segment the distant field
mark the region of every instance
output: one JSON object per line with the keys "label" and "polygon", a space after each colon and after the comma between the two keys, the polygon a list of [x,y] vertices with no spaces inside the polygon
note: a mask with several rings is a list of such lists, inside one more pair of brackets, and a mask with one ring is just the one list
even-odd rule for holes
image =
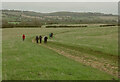
{"label": "distant field", "polygon": [[10,24],[19,24],[19,22],[7,22]]}
{"label": "distant field", "polygon": [[[23,25],[34,25],[34,26],[36,25],[41,26],[39,25],[52,24],[102,24],[100,23],[105,24],[117,24],[118,16],[116,15],[109,14],[99,13],[85,12],[87,13],[83,12],[85,13],[79,12],[61,12],[45,13],[41,13],[29,11],[25,11],[11,10],[2,10],[2,16],[3,22],[5,22],[7,24],[6,22],[20,22],[16,24],[19,24],[20,26]],[[15,26],[16,23],[9,23],[12,24]],[[5,24],[2,25],[5,26]]]}
{"label": "distant field", "polygon": [[[62,80],[69,79],[73,80],[77,79],[82,80],[108,80],[117,79],[118,61],[117,63],[118,57],[117,59],[118,53],[118,28],[116,27],[89,27],[84,28],[21,28],[3,29],[3,41],[2,45],[3,53],[3,71],[2,76],[3,80],[20,80],[24,79],[28,80],[42,80],[46,79],[57,80],[57,79]],[[54,33],[54,37],[52,39],[48,39],[48,43],[47,44],[43,44],[43,43],[40,45],[35,43],[34,40],[36,35],[43,35],[41,36],[47,35],[47,36],[52,32]],[[22,34],[26,34],[26,39],[24,43],[22,40]]]}

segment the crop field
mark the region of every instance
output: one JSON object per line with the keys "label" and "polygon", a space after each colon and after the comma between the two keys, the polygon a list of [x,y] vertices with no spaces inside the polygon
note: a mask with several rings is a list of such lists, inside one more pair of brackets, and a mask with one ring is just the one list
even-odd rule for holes
{"label": "crop field", "polygon": [[[78,28],[7,28],[3,29],[2,34],[2,79],[5,80],[111,80],[118,79],[118,27],[100,27],[90,26],[92,27]],[[48,38],[48,41],[45,45],[42,40],[42,44],[38,43],[38,45],[35,41],[35,39],[36,35],[49,36],[49,35],[52,31],[54,33],[53,38]],[[25,33],[26,37],[25,41],[22,41],[22,35]]]}

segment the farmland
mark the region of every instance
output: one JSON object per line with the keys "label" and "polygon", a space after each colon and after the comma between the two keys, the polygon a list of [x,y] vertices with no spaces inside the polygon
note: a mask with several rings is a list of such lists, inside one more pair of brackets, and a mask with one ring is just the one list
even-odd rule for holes
{"label": "farmland", "polygon": [[[118,68],[118,57],[117,59],[118,53],[118,29],[116,26],[112,27],[107,27],[89,26],[91,27],[79,28],[9,28],[3,29],[3,34],[2,39],[3,37],[2,44],[2,61],[3,59],[2,68],[3,68],[2,73],[2,79],[5,80],[49,80],[100,80],[106,80],[119,79],[117,78]],[[48,44],[43,44],[45,43],[39,44],[35,43],[35,36],[38,35],[47,36],[52,32],[54,33],[54,37],[50,39],[48,39]],[[26,39],[23,43],[22,38],[22,34],[26,34]]]}
{"label": "farmland", "polygon": [[26,25],[27,27],[32,26],[37,26],[41,27],[42,25],[55,24],[112,24],[117,25],[118,20],[118,16],[117,15],[107,14],[101,13],[85,12],[87,13],[83,12],[68,12],[70,11],[62,12],[56,12],[48,13],[44,13],[29,11],[12,10],[11,10],[2,10],[2,20],[3,26],[1,27],[6,28],[11,28],[15,27],[24,26],[24,29]]}

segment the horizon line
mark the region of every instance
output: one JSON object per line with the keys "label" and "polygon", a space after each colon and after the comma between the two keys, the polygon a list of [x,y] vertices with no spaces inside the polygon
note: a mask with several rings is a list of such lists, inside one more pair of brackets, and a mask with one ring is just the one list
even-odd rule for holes
{"label": "horizon line", "polygon": [[27,10],[15,9],[0,9],[0,11],[3,10],[9,10],[22,11],[24,12],[25,11],[33,12],[46,14],[49,13],[64,12],[71,12],[75,13],[73,12],[78,13],[96,13],[105,14],[118,15],[118,12],[117,14],[109,13],[99,12],[87,11],[64,11],[66,10],[57,11],[45,12],[36,11],[32,10]]}

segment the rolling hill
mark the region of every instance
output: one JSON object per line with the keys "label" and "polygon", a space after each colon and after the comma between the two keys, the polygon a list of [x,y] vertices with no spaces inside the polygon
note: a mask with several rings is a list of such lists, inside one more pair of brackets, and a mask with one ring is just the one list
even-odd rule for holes
{"label": "rolling hill", "polygon": [[12,10],[2,10],[2,14],[3,24],[6,21],[12,24],[17,24],[14,22],[19,22],[18,24],[26,25],[30,24],[28,25],[37,25],[41,26],[39,25],[50,24],[117,24],[118,20],[118,16],[116,15],[108,14],[100,13],[84,12],[70,12],[66,11],[60,12],[46,13],[42,13],[30,11],[26,11]]}

